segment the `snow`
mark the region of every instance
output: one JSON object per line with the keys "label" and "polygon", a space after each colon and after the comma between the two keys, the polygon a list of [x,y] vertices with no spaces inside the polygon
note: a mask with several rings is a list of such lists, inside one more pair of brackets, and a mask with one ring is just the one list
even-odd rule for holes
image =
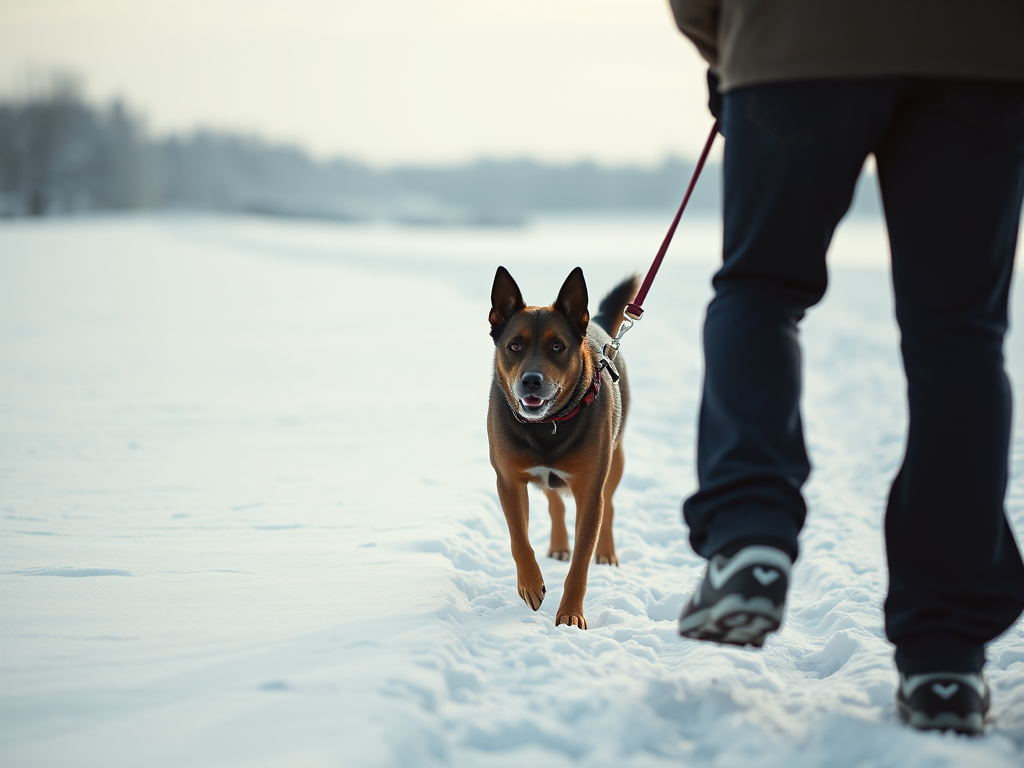
{"label": "snow", "polygon": [[[492,350],[485,323],[495,265],[507,265],[532,303],[548,303],[572,266],[583,265],[595,301],[629,270],[644,270],[668,222],[658,219],[560,219],[514,230],[454,230],[332,225],[186,215],[7,222],[0,225],[0,764],[6,766],[553,766],[878,767],[1019,766],[1024,762],[1024,630],[1019,623],[989,649],[996,724],[981,740],[913,732],[898,723],[892,703],[896,678],[880,624],[886,581],[880,525],[887,486],[900,460],[906,416],[881,227],[876,221],[846,223],[833,249],[831,292],[805,323],[808,443],[816,469],[806,490],[810,509],[784,630],[759,653],[679,640],[674,618],[703,567],[688,545],[678,506],[693,486],[694,425],[700,378],[699,328],[719,241],[714,221],[685,220],[640,323],[623,342],[635,396],[625,438],[627,471],[615,501],[620,568],[591,566],[586,632],[552,623],[568,564],[540,557],[549,595],[537,614],[516,595],[515,570],[488,460],[484,423]],[[1017,532],[1024,531],[1024,493],[1018,428],[1008,507]],[[543,556],[549,534],[543,498],[536,492],[530,538]],[[1010,374],[1024,382],[1022,341],[1010,337]]]}

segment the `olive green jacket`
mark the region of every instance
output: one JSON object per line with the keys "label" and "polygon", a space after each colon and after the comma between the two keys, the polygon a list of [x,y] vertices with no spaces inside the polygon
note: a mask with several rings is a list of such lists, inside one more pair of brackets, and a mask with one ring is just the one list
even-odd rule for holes
{"label": "olive green jacket", "polygon": [[669,0],[678,26],[720,76],[720,91],[753,84],[795,79],[908,75],[999,80],[1024,80],[1024,0]]}

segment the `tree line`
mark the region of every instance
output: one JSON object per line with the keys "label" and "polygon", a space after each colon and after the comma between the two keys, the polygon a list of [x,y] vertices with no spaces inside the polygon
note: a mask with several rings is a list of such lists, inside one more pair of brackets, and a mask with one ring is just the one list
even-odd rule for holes
{"label": "tree line", "polygon": [[[142,117],[120,101],[103,104],[89,103],[75,77],[60,74],[47,77],[19,96],[0,100],[0,216],[32,216],[139,209],[186,209],[348,220],[386,219],[424,224],[514,224],[531,215],[544,212],[602,210],[614,211],[670,209],[677,205],[692,170],[692,162],[670,157],[654,168],[604,166],[589,162],[561,165],[527,160],[481,160],[454,166],[375,168],[351,159],[317,160],[298,147],[269,143],[253,137],[204,131],[172,136],[150,136]],[[718,168],[708,167],[689,204],[694,211],[718,212],[720,193]]]}

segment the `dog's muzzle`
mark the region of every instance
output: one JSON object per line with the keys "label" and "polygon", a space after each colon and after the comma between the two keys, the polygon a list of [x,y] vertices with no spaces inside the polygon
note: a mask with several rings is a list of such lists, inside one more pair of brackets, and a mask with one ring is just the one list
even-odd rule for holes
{"label": "dog's muzzle", "polygon": [[543,374],[536,371],[528,371],[523,374],[513,387],[513,393],[516,397],[520,413],[527,418],[541,418],[545,416],[558,390],[557,386],[550,382],[546,382]]}

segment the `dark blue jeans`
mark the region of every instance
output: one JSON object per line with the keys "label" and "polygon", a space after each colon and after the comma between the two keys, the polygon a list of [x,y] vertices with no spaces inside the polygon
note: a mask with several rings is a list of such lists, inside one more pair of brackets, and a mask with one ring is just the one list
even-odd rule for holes
{"label": "dark blue jeans", "polygon": [[909,401],[909,428],[904,461],[890,491],[885,523],[890,586],[885,606],[887,636],[895,644],[897,665],[904,673],[981,670],[985,644],[1010,627],[1024,610],[1024,567],[1004,510],[1011,428],[1011,393],[1002,358],[1009,289],[1024,186],[1024,84],[894,78],[779,83],[742,88],[724,94],[724,262],[714,279],[715,296],[708,308],[704,332],[706,370],[699,421],[698,454],[699,490],[683,504],[694,549],[705,558],[747,542],[773,543],[794,555],[807,510],[800,491],[810,472],[800,413],[801,361],[798,327],[806,309],[823,298],[827,281],[825,254],[836,226],[849,207],[865,157],[875,155],[891,247],[893,281]]}

